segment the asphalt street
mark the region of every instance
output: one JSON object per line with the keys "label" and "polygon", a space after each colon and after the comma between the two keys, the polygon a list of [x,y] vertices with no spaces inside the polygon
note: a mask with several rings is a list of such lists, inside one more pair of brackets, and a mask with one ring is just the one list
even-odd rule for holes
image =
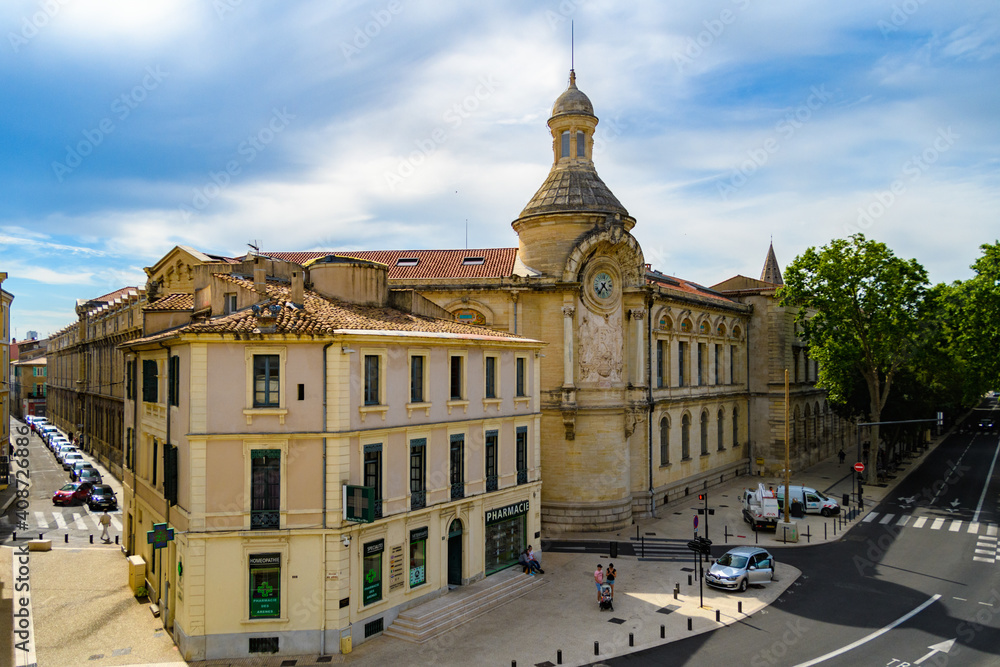
{"label": "asphalt street", "polygon": [[997,556],[998,503],[1000,499],[1000,471],[994,463],[1000,455],[1000,438],[995,434],[952,434],[898,485],[894,492],[874,508],[838,542],[814,547],[772,549],[777,561],[791,564],[804,573],[775,604],[734,625],[662,647],[595,664],[626,665],[813,665],[883,665],[887,667],[1000,664],[1000,560]]}

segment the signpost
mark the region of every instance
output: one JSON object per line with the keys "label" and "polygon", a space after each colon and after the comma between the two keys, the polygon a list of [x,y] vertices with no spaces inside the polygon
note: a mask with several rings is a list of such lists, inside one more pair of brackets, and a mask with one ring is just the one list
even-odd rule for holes
{"label": "signpost", "polygon": [[859,473],[863,473],[865,469],[865,466],[863,462],[856,462],[853,467],[855,471]]}

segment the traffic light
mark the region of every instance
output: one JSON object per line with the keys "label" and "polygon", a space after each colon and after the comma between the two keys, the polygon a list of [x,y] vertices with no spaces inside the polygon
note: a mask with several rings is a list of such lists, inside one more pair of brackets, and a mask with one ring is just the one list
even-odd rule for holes
{"label": "traffic light", "polygon": [[705,501],[706,499],[706,494],[702,493],[704,494],[699,494],[698,499],[700,501]]}
{"label": "traffic light", "polygon": [[712,542],[711,540],[703,537],[696,537],[687,543],[688,548],[696,553],[706,555],[710,555]]}

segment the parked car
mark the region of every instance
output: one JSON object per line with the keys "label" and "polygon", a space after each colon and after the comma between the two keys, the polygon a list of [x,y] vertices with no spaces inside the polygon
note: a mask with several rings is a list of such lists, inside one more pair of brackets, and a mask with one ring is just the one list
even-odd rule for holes
{"label": "parked car", "polygon": [[101,474],[96,469],[91,467],[92,468],[83,468],[77,475],[78,481],[87,482],[94,484],[101,484],[103,481]]}
{"label": "parked car", "polygon": [[88,461],[82,460],[74,463],[72,468],[70,470],[70,475],[71,481],[79,481],[78,476],[79,472],[85,469],[95,469],[92,463]]}
{"label": "parked car", "polygon": [[84,460],[82,454],[75,452],[70,452],[64,454],[60,460],[62,464],[63,469],[68,471],[73,465],[76,461]]}
{"label": "parked car", "polygon": [[[836,500],[829,497],[813,488],[795,485],[791,485],[791,503],[801,503],[805,513],[818,513],[826,517],[840,513],[840,507]],[[779,506],[784,510],[784,484],[777,488],[776,494]]]}
{"label": "parked car", "polygon": [[73,446],[71,442],[61,436],[56,436],[49,441],[49,446],[50,450],[54,453],[60,449],[65,446]]}
{"label": "parked car", "polygon": [[117,498],[111,486],[104,484],[95,484],[90,493],[87,503],[91,510],[115,510],[118,506]]}
{"label": "parked car", "polygon": [[65,485],[55,492],[53,496],[53,504],[58,505],[65,505],[86,502],[92,490],[93,485],[89,482],[72,482]]}
{"label": "parked car", "polygon": [[73,453],[80,454],[79,450],[75,446],[71,445],[62,445],[59,449],[55,451],[55,458],[60,464],[64,464],[64,457],[69,454]]}
{"label": "parked car", "polygon": [[712,564],[705,576],[705,581],[710,586],[744,592],[750,584],[768,584],[774,579],[775,563],[772,555],[766,550],[758,547],[743,546],[731,549]]}

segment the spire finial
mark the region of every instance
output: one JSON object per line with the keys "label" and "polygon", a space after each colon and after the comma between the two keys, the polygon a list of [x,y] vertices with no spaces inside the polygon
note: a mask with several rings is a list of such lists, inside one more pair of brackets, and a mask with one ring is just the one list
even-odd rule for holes
{"label": "spire finial", "polygon": [[571,20],[571,71],[573,71],[575,67],[574,65],[575,53],[575,32],[574,21]]}

